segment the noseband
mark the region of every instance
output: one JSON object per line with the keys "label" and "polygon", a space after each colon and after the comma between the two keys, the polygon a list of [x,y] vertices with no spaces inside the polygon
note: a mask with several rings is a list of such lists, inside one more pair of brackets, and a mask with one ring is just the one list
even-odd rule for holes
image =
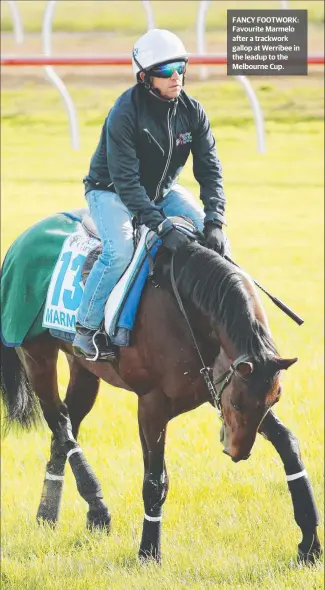
{"label": "noseband", "polygon": [[[248,378],[244,377],[237,369],[240,363],[246,362],[250,362],[253,360],[247,355],[241,355],[230,365],[229,369],[222,374],[219,378],[212,382],[214,393],[212,396],[213,400],[215,406],[220,413],[221,409],[221,398],[222,394],[225,389],[229,384],[233,376],[245,382],[248,382]],[[215,385],[221,384],[218,390],[215,389]],[[211,369],[207,368],[210,373]],[[205,369],[201,369],[201,373]]]}
{"label": "noseband", "polygon": [[[187,323],[194,344],[199,356],[202,366],[200,373],[203,377],[214,405],[218,412],[220,418],[222,419],[221,406],[221,397],[223,392],[230,382],[233,376],[245,382],[249,381],[237,370],[240,363],[252,361],[252,358],[247,355],[242,355],[233,361],[228,370],[224,372],[221,376],[214,381],[211,379],[212,369],[206,366],[201,353],[187,315],[182,302],[181,298],[179,294],[174,275],[174,253],[171,259],[170,272],[171,284],[180,309]],[[219,390],[214,386],[221,384],[220,385]]]}

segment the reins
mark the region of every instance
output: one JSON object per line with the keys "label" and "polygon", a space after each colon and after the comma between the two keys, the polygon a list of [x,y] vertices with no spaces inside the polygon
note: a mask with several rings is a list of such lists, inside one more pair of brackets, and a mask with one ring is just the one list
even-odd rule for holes
{"label": "reins", "polygon": [[[179,293],[175,279],[174,270],[174,258],[175,254],[173,253],[170,266],[170,276],[172,288],[182,314],[186,322],[194,344],[202,365],[200,372],[204,379],[209,393],[221,419],[222,419],[221,397],[223,392],[230,382],[233,376],[234,375],[244,381],[248,380],[237,371],[238,365],[243,362],[251,361],[251,357],[246,355],[242,355],[235,360],[231,365],[228,370],[223,373],[216,381],[213,381],[210,376],[212,372],[212,368],[206,366],[200,350],[192,328]],[[220,388],[216,390],[215,385],[219,384],[221,384]]]}

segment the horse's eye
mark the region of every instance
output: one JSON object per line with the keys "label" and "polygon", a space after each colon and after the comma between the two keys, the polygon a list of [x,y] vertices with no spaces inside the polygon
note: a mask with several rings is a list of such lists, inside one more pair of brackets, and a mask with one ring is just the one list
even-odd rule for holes
{"label": "horse's eye", "polygon": [[282,390],[281,386],[280,386],[276,394],[274,401],[274,403],[277,403],[279,400],[281,396]]}
{"label": "horse's eye", "polygon": [[240,405],[235,403],[231,400],[230,401],[231,405],[235,410],[239,412],[243,410],[242,409]]}

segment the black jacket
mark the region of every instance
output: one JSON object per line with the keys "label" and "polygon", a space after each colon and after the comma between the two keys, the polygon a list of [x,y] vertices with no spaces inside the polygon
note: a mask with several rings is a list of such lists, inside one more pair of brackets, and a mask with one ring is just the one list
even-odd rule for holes
{"label": "black jacket", "polygon": [[113,190],[117,193],[130,212],[154,231],[164,218],[159,208],[162,198],[177,180],[180,173],[186,162],[191,151],[193,155],[193,173],[200,186],[200,197],[203,203],[206,216],[205,221],[219,221],[224,224],[225,197],[224,197],[221,165],[216,155],[215,142],[206,113],[199,102],[182,90],[178,99],[163,101],[145,89],[143,85],[137,84],[122,94],[117,100],[104,122],[99,143],[91,160],[89,174],[84,180],[86,190],[99,189]]}

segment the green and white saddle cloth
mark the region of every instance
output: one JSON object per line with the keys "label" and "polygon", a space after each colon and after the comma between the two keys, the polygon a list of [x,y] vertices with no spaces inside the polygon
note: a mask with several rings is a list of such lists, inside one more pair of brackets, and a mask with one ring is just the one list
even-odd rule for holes
{"label": "green and white saddle cloth", "polygon": [[76,232],[80,226],[81,217],[79,217],[78,212],[67,212],[53,215],[35,224],[15,240],[8,251],[3,263],[1,275],[1,339],[6,346],[20,346],[25,339],[29,339],[47,331],[42,324],[43,310],[52,274],[64,242],[68,236]]}

